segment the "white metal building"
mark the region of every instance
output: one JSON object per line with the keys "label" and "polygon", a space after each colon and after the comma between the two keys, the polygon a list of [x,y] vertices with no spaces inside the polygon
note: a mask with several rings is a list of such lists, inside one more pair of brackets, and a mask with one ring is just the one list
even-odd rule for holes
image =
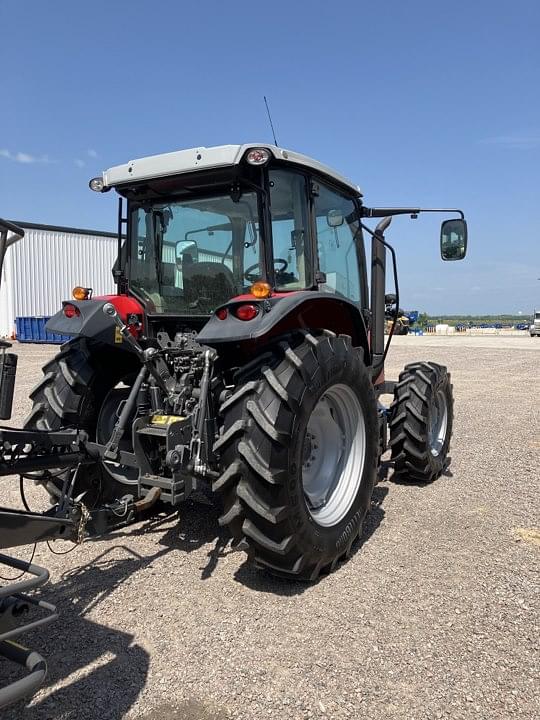
{"label": "white metal building", "polygon": [[5,259],[0,294],[0,337],[12,337],[15,330],[15,317],[49,317],[60,309],[62,300],[70,299],[72,290],[77,285],[93,288],[95,295],[115,292],[112,274],[112,267],[116,259],[117,241],[114,235],[96,231],[12,221],[25,229],[25,237],[8,249]]}

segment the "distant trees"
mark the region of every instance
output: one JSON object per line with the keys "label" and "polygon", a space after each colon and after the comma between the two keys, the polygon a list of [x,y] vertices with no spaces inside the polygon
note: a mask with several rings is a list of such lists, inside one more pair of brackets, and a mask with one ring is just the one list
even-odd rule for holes
{"label": "distant trees", "polygon": [[425,312],[419,313],[418,325],[423,328],[428,325],[435,325],[441,323],[445,323],[451,325],[463,325],[467,326],[490,325],[499,324],[504,326],[527,322],[528,316],[507,314],[493,315],[442,315],[432,316]]}

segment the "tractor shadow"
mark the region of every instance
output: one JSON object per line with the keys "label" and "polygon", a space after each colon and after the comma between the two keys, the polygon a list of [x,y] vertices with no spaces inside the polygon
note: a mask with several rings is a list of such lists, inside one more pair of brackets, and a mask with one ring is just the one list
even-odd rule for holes
{"label": "tractor shadow", "polygon": [[[200,579],[205,580],[211,576],[220,560],[231,552],[229,534],[217,522],[218,508],[189,501],[179,510],[168,510],[111,534],[104,551],[86,563],[65,571],[59,580],[46,586],[43,597],[57,606],[60,617],[55,623],[25,634],[23,641],[43,655],[48,663],[48,674],[45,682],[34,699],[27,699],[7,708],[1,716],[7,720],[49,720],[61,716],[63,720],[94,720],[98,715],[105,720],[122,718],[136,702],[147,683],[150,665],[150,654],[127,628],[111,627],[107,622],[114,622],[114,612],[101,622],[95,621],[100,605],[130,577],[172,552],[191,552],[210,545]],[[246,561],[235,573],[234,579],[250,590],[286,596],[301,594],[314,584],[282,580],[254,568]],[[362,538],[352,547],[352,556],[356,555],[375,532],[384,518],[383,502],[388,492],[388,487],[377,486],[373,493],[371,509],[364,523]],[[159,536],[158,549],[150,555],[139,555],[135,544],[126,540],[154,534]],[[11,682],[21,676],[19,671],[11,667],[2,667],[0,686]],[[95,538],[86,541],[93,544],[101,539]]]}
{"label": "tractor shadow", "polygon": [[[285,596],[292,596],[302,594],[320,582],[324,582],[329,574],[323,572],[315,582],[304,582],[281,579],[266,572],[255,568],[247,561],[235,572],[235,580],[256,592],[262,592]],[[347,562],[352,562],[354,558],[375,533],[384,519],[385,514],[383,503],[389,491],[389,487],[382,485],[377,485],[373,491],[370,509],[364,521],[362,535],[352,546],[350,556]],[[339,572],[339,565],[336,571]]]}
{"label": "tractor shadow", "polygon": [[[230,536],[227,530],[219,526],[218,518],[221,513],[218,507],[207,502],[188,500],[177,509],[167,505],[159,505],[158,514],[146,513],[136,524],[114,531],[106,537],[117,542],[122,538],[130,539],[155,534],[160,536],[159,543],[163,549],[148,559],[148,563],[172,551],[183,553],[190,553],[206,546],[211,545],[207,553],[208,561],[201,571],[201,579],[205,580],[211,577],[220,559],[233,552],[229,547]],[[104,538],[89,538],[86,542],[98,542]],[[140,568],[145,564],[146,558],[141,558]]]}
{"label": "tractor shadow", "polygon": [[[104,552],[92,563],[64,574],[56,583],[47,585],[42,594],[43,598],[56,605],[61,616],[52,624],[23,636],[23,642],[43,655],[48,665],[48,674],[37,695],[7,708],[2,716],[6,720],[15,720],[23,717],[27,720],[50,720],[59,716],[64,720],[93,720],[97,717],[108,718],[122,718],[136,701],[146,684],[150,662],[149,653],[135,641],[135,636],[128,631],[109,626],[105,620],[103,624],[86,616],[125,579],[126,575],[140,567],[140,560],[135,556],[120,561],[106,556],[116,550],[127,550],[122,546]],[[7,680],[2,677],[2,684],[15,679],[15,674]]]}
{"label": "tractor shadow", "polygon": [[[13,705],[2,712],[2,720],[17,720],[22,717],[28,720],[49,720],[61,716],[63,720],[121,719],[133,705],[146,685],[150,663],[150,654],[127,628],[110,627],[115,623],[114,607],[100,623],[96,621],[100,605],[131,577],[172,552],[189,553],[211,543],[206,565],[202,568],[201,579],[210,577],[230,540],[217,522],[218,512],[216,508],[189,501],[179,511],[172,509],[110,534],[105,549],[86,563],[67,570],[56,582],[47,584],[42,597],[57,606],[60,616],[54,623],[23,635],[23,642],[44,656],[48,665],[48,676],[36,697]],[[137,544],[127,540],[154,534],[159,536],[156,551],[148,556],[137,553]],[[0,667],[0,687],[22,676],[17,667],[2,663]],[[96,543],[104,538],[91,538],[87,543]],[[78,562],[74,553],[73,567]]]}

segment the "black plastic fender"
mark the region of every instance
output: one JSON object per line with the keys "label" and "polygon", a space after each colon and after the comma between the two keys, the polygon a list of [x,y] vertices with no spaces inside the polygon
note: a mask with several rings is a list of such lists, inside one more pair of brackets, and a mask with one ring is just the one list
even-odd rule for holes
{"label": "black plastic fender", "polygon": [[102,343],[133,352],[130,344],[124,341],[120,333],[116,331],[117,326],[112,318],[103,312],[103,307],[110,299],[77,301],[75,300],[63,301],[62,306],[71,305],[76,307],[79,311],[80,315],[69,318],[65,315],[63,309],[50,318],[45,327],[50,332],[66,335],[87,337]]}
{"label": "black plastic fender", "polygon": [[[350,334],[354,346],[364,348],[366,365],[370,362],[368,335],[364,318],[358,305],[344,298],[330,293],[310,291],[300,291],[272,296],[263,300],[246,295],[235,298],[218,308],[198,335],[198,343],[218,348],[224,344],[260,340],[277,336],[299,329],[327,329],[339,334]],[[241,320],[234,313],[240,305],[255,305],[259,311],[252,320]],[[220,314],[224,316],[223,310],[227,311],[225,319],[220,319]]]}

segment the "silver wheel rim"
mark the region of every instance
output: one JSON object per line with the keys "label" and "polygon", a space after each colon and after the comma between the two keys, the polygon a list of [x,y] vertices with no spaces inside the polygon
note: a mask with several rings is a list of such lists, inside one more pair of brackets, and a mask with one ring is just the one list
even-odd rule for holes
{"label": "silver wheel rim", "polygon": [[445,393],[440,389],[436,394],[431,409],[428,436],[429,447],[432,455],[436,458],[440,454],[444,445],[446,437],[448,421],[448,406]]}
{"label": "silver wheel rim", "polygon": [[351,388],[342,384],[336,384],[327,389],[317,403],[309,419],[304,442],[302,476],[303,491],[308,509],[314,520],[323,527],[332,527],[339,523],[347,514],[351,507],[360,487],[364,468],[366,449],[366,431],[364,414],[358,398]]}

